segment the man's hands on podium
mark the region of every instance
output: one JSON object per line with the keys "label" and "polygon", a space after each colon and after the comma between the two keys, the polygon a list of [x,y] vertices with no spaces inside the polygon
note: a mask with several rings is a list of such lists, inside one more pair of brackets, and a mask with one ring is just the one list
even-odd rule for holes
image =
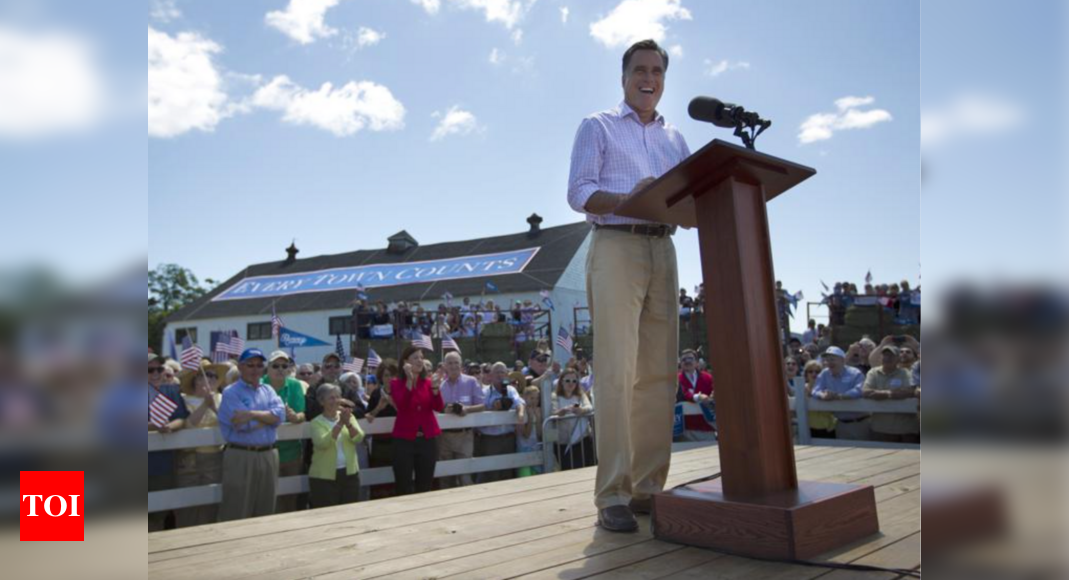
{"label": "man's hands on podium", "polygon": [[587,212],[597,215],[611,213],[619,206],[635,194],[643,190],[656,180],[653,176],[643,178],[637,183],[629,193],[625,194],[597,191],[589,198],[585,206]]}

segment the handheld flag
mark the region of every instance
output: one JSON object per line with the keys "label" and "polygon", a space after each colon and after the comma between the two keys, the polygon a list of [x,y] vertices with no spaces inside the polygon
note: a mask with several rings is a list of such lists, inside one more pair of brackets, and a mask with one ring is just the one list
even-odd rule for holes
{"label": "handheld flag", "polygon": [[336,335],[336,352],[341,362],[347,360],[347,357],[340,335]]}
{"label": "handheld flag", "polygon": [[374,369],[381,365],[382,361],[381,357],[372,349],[369,349],[367,361],[367,366],[369,370]]}
{"label": "handheld flag", "polygon": [[359,358],[354,358],[348,362],[343,363],[341,367],[343,370],[357,374],[360,374],[363,368],[365,361]]}
{"label": "handheld flag", "polygon": [[435,351],[431,337],[427,335],[423,334],[417,339],[412,341],[412,345],[428,350]]}
{"label": "handheld flag", "polygon": [[574,343],[572,338],[568,331],[562,325],[559,329],[558,335],[555,342],[570,354],[572,353]]}
{"label": "handheld flag", "polygon": [[172,401],[161,393],[157,392],[156,396],[149,406],[149,421],[159,429],[168,423],[171,415],[177,408],[177,404]]}
{"label": "handheld flag", "polygon": [[448,336],[444,336],[442,339],[442,346],[443,350],[450,349],[455,350],[459,355],[461,352],[461,350],[457,344],[454,339]]}
{"label": "handheld flag", "polygon": [[200,370],[200,361],[203,355],[203,352],[200,347],[192,343],[187,333],[183,340],[183,348],[180,361],[182,369]]}
{"label": "handheld flag", "polygon": [[494,292],[499,292],[499,290],[497,286],[492,282],[487,280],[486,284],[486,288],[491,291]]}

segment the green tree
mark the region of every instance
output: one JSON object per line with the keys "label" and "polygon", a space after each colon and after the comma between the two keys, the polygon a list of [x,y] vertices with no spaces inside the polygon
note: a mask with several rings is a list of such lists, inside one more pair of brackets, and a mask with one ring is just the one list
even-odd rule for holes
{"label": "green tree", "polygon": [[176,264],[159,264],[156,269],[148,271],[148,323],[149,345],[157,352],[163,352],[163,335],[166,317],[205,294],[216,282],[211,279],[204,280],[208,287],[203,286],[193,272]]}

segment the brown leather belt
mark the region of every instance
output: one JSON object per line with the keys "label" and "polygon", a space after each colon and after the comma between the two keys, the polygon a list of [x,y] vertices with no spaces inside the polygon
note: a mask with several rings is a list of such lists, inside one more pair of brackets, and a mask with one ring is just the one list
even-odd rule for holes
{"label": "brown leather belt", "polygon": [[257,452],[261,452],[270,451],[276,448],[273,446],[249,446],[231,443],[229,443],[225,446],[229,449],[234,449],[246,451]]}
{"label": "brown leather belt", "polygon": [[608,225],[598,224],[594,224],[595,229],[603,229],[617,231],[622,231],[644,236],[661,238],[673,235],[676,230],[676,226],[672,226],[661,224],[612,224]]}

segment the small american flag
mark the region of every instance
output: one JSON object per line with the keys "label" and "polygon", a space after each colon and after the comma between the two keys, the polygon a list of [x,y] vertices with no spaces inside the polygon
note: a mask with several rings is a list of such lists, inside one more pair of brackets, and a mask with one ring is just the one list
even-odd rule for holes
{"label": "small american flag", "polygon": [[412,341],[412,344],[421,348],[433,351],[435,350],[433,344],[431,337],[428,335],[423,334],[420,338]]}
{"label": "small american flag", "polygon": [[865,279],[866,284],[871,284],[873,280],[873,277],[870,269],[866,274]]}
{"label": "small american flag", "polygon": [[368,296],[366,292],[366,287],[360,282],[355,289],[357,298],[361,300],[367,300]]}
{"label": "small american flag", "polygon": [[233,355],[239,356],[244,349],[244,340],[239,337],[237,331],[233,331],[220,336],[215,346],[215,354],[224,354],[223,360],[217,362],[225,362],[228,357],[224,355]]}
{"label": "small american flag", "polygon": [[354,358],[350,361],[342,364],[342,369],[346,371],[355,373],[360,374],[363,368],[365,361],[359,358]]}
{"label": "small american flag", "polygon": [[451,304],[453,297],[452,293],[448,291],[446,291],[442,296],[442,297],[445,302],[447,306],[451,306]]}
{"label": "small american flag", "polygon": [[149,421],[158,428],[162,427],[168,423],[171,415],[177,408],[177,404],[172,401],[157,390],[156,396],[148,407],[149,417]]}
{"label": "small american flag", "polygon": [[556,339],[556,344],[560,346],[569,353],[572,353],[573,345],[573,339],[565,327],[561,326]]}
{"label": "small american flag", "polygon": [[272,316],[271,320],[272,326],[272,337],[277,339],[280,335],[281,328],[283,327],[283,322],[281,318],[276,314],[275,309],[273,304],[272,306]]}
{"label": "small american flag", "polygon": [[347,360],[347,356],[345,352],[344,346],[341,339],[341,335],[336,335],[336,353],[341,361]]}
{"label": "small american flag", "polygon": [[488,290],[495,292],[499,292],[497,285],[490,281],[487,281],[485,285]]}
{"label": "small american flag", "polygon": [[455,340],[448,336],[442,337],[442,345],[443,351],[447,349],[451,349],[457,351],[458,354],[462,352]]}
{"label": "small american flag", "polygon": [[367,361],[367,365],[369,370],[374,369],[381,365],[382,360],[379,356],[373,349],[369,349]]}
{"label": "small american flag", "polygon": [[183,348],[181,353],[180,362],[183,369],[199,370],[201,358],[203,357],[203,352],[200,347],[192,343],[188,335],[183,338],[182,344]]}

